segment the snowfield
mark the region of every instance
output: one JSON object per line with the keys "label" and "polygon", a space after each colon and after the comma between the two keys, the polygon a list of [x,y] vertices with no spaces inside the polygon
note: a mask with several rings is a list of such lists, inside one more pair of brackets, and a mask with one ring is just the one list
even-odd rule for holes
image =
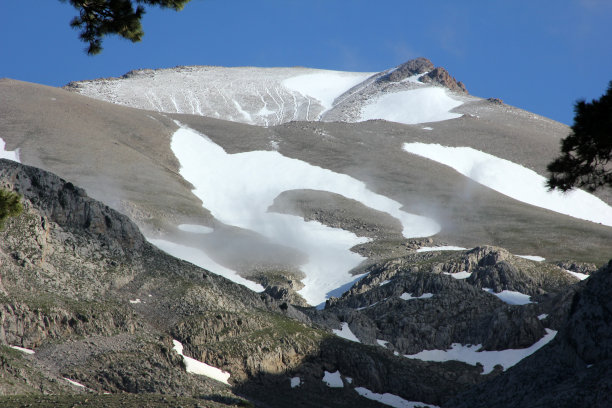
{"label": "snowfield", "polygon": [[435,408],[439,408],[439,407],[432,405],[420,402],[410,401],[404,399],[396,395],[388,393],[381,394],[373,392],[366,388],[362,387],[356,387],[355,390],[358,394],[365,398],[376,401],[382,404],[390,406],[396,408],[418,408],[422,407]]}
{"label": "snowfield", "polygon": [[501,365],[504,370],[515,365],[526,357],[532,354],[552,340],[558,332],[546,328],[546,335],[541,339],[528,348],[520,349],[512,349],[497,351],[479,351],[483,345],[463,345],[456,343],[452,344],[451,349],[447,350],[425,350],[419,353],[412,355],[404,355],[408,358],[429,361],[441,362],[454,360],[473,365],[479,363],[483,365],[483,370],[482,375],[492,372],[495,365]]}
{"label": "snowfield", "polygon": [[434,122],[457,118],[462,116],[461,114],[451,113],[451,110],[463,104],[463,102],[452,99],[445,88],[437,87],[426,87],[419,89],[415,89],[381,95],[362,108],[360,117],[361,121],[369,120],[380,119],[407,124],[413,124],[429,122]]}
{"label": "snowfield", "polygon": [[[358,201],[376,210],[383,211],[398,219],[402,223],[404,237],[421,237],[433,235],[441,229],[434,220],[402,211],[400,203],[370,191],[365,184],[349,176],[311,165],[303,161],[286,157],[275,151],[255,151],[233,154],[229,154],[207,137],[183,126],[172,137],[171,148],[181,164],[180,175],[194,186],[194,193],[214,216],[223,223],[254,231],[268,238],[275,243],[296,249],[308,255],[308,262],[300,267],[307,277],[303,281],[305,287],[298,292],[312,305],[317,305],[325,301],[331,291],[351,282],[356,278],[347,273],[365,259],[349,249],[368,240],[347,231],[328,227],[316,221],[305,222],[302,218],[290,215],[268,212],[268,208],[279,194],[286,190],[304,189],[321,190],[339,194]],[[188,248],[160,240],[150,240],[163,250],[201,266],[206,263],[199,258],[205,255],[201,250]],[[218,272],[233,280],[237,275],[226,268],[224,272]],[[217,273],[218,266],[209,264],[208,269]]]}
{"label": "snowfield", "polygon": [[449,147],[438,144],[414,143],[404,143],[403,150],[432,160],[450,167],[467,177],[481,184],[519,201],[573,217],[607,225],[612,227],[612,208],[595,196],[581,190],[575,190],[565,193],[557,191],[548,191],[545,185],[546,181],[544,177],[533,171],[515,163],[469,147]]}
{"label": "snowfield", "polygon": [[297,120],[318,120],[325,111],[332,107],[336,98],[375,73],[347,72],[305,68],[277,68],[192,66],[167,69],[134,71],[120,78],[78,82],[77,91],[84,95],[122,105],[162,112],[191,114],[262,126],[270,126]]}

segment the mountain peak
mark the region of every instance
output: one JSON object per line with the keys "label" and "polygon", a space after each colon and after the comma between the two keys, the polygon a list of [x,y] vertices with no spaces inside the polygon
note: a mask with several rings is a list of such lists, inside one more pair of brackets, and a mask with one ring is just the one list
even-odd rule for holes
{"label": "mountain peak", "polygon": [[406,80],[411,77],[418,76],[417,80],[423,83],[429,83],[442,86],[459,93],[469,94],[464,84],[451,76],[445,68],[441,67],[435,67],[433,63],[428,59],[423,57],[410,60],[398,66],[387,74],[379,78],[379,82],[400,82]]}

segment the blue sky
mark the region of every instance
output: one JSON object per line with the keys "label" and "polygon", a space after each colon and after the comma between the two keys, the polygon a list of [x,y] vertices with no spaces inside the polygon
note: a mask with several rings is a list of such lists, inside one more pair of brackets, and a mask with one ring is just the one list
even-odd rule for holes
{"label": "blue sky", "polygon": [[593,99],[602,95],[612,77],[612,0],[502,0],[420,2],[404,0],[192,0],[181,13],[150,7],[143,21],[145,36],[142,42],[134,44],[118,38],[107,37],[102,55],[87,56],[75,30],[69,28],[69,22],[76,12],[70,5],[54,0],[0,0],[0,76],[59,87],[70,81],[122,75],[131,69],[172,67],[180,65],[263,66],[299,66],[356,71],[380,71],[419,56],[427,57],[465,83],[471,94],[483,97],[498,97],[511,104],[571,125],[573,118],[573,104],[578,98]]}

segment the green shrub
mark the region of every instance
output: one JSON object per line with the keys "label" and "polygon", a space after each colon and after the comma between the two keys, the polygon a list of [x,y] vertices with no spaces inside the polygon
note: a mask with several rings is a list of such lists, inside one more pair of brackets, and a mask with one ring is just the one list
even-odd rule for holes
{"label": "green shrub", "polygon": [[4,190],[0,189],[0,230],[4,229],[4,223],[8,217],[13,217],[18,216],[23,210],[23,206],[21,202],[21,196],[13,191]]}

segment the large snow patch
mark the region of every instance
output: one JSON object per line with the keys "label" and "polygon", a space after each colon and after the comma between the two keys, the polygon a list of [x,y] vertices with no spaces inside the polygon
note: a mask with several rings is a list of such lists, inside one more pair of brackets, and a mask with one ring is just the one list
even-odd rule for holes
{"label": "large snow patch", "polygon": [[444,88],[436,87],[426,87],[428,88],[416,89],[381,95],[362,108],[360,121],[379,119],[407,124],[412,124],[441,121],[460,117],[461,114],[449,112],[454,108],[462,105],[462,102],[451,98]]}
{"label": "large snow patch", "polygon": [[400,211],[401,203],[370,191],[365,184],[349,176],[311,165],[303,161],[286,157],[275,151],[254,151],[235,154],[228,154],[219,146],[206,137],[188,128],[182,127],[172,137],[171,148],[181,164],[180,174],[195,187],[194,194],[202,200],[204,207],[223,223],[255,231],[267,237],[273,242],[300,250],[308,255],[309,261],[301,268],[307,277],[303,280],[305,286],[299,293],[311,304],[316,305],[325,301],[328,292],[354,280],[348,271],[359,264],[364,258],[350,251],[350,247],[367,241],[347,231],[331,228],[314,221],[306,222],[300,217],[268,212],[268,208],[282,191],[298,189],[308,189],[328,191],[356,200],[371,208],[388,213],[402,222],[404,237],[421,237],[433,235],[440,230],[440,226],[432,219]]}
{"label": "large snow patch", "polygon": [[438,144],[414,143],[405,143],[403,147],[405,151],[427,158],[448,166],[479,183],[517,200],[529,204],[581,219],[612,226],[612,207],[593,195],[581,190],[575,190],[565,193],[557,191],[548,191],[545,185],[546,179],[534,171],[512,162],[469,147],[449,147]]}

